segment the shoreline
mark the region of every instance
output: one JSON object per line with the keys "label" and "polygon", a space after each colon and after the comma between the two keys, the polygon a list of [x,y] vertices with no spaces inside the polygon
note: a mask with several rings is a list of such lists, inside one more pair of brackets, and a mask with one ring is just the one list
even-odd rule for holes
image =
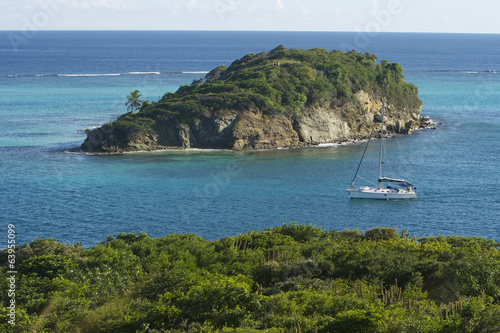
{"label": "shoreline", "polygon": [[[344,140],[341,141],[328,143],[328,142],[316,144],[317,145],[308,145],[288,147],[280,147],[268,149],[259,149],[237,150],[229,149],[207,148],[185,148],[173,146],[159,149],[128,151],[106,152],[85,152],[79,147],[71,148],[64,151],[66,153],[94,156],[133,154],[158,153],[167,152],[208,152],[212,151],[217,152],[221,152],[225,151],[230,152],[270,151],[277,150],[301,149],[316,148],[322,149],[329,148],[335,148],[347,145],[365,142],[369,139],[367,138],[360,139]],[[430,129],[437,129],[443,123],[428,116],[420,117],[425,121],[423,126],[413,129],[413,131],[419,131]],[[392,138],[404,135],[412,135],[410,134],[397,134],[391,133],[384,136],[386,138]],[[92,128],[98,128],[102,126],[92,126]]]}

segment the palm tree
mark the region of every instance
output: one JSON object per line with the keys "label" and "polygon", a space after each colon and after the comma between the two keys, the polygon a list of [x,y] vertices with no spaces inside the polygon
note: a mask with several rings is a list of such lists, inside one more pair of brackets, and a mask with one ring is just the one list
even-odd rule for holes
{"label": "palm tree", "polygon": [[132,112],[135,110],[140,108],[143,101],[139,99],[142,95],[139,92],[139,90],[133,90],[129,96],[127,96],[127,101],[125,105],[128,106],[127,110]]}

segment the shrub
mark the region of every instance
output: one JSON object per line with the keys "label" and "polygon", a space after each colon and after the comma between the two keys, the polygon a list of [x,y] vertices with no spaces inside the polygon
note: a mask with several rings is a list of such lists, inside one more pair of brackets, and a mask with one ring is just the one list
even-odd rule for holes
{"label": "shrub", "polygon": [[[39,239],[16,249],[20,259],[16,279],[16,328],[0,321],[0,331],[27,332],[31,331],[50,332],[90,331],[95,332],[187,332],[216,331],[257,332],[261,331],[354,332],[495,332],[500,329],[498,298],[500,252],[495,242],[469,237],[442,236],[413,239],[396,237],[392,228],[377,228],[367,231],[363,238],[358,229],[328,232],[311,225],[289,223],[260,232],[252,231],[242,235],[209,242],[193,234],[174,234],[159,238],[151,238],[144,234],[118,234],[89,249]],[[1,270],[0,289],[9,291],[8,268],[4,266]],[[0,313],[6,317],[10,299],[3,297]]]}
{"label": "shrub", "polygon": [[370,229],[366,231],[364,235],[365,239],[374,241],[381,240],[395,239],[400,237],[398,233],[396,228],[389,228],[375,227],[377,228]]}
{"label": "shrub", "polygon": [[362,239],[362,235],[359,229],[355,229],[351,230],[350,229],[346,229],[342,231],[340,233],[342,237],[351,240],[357,240]]}

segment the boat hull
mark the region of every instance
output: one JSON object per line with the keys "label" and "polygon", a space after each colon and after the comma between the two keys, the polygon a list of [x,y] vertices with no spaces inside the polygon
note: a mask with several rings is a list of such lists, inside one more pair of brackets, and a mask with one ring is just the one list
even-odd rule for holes
{"label": "boat hull", "polygon": [[349,194],[351,199],[370,199],[389,200],[412,199],[416,199],[417,197],[415,190],[403,190],[382,188],[378,188],[364,187],[366,188],[352,189],[348,189]]}

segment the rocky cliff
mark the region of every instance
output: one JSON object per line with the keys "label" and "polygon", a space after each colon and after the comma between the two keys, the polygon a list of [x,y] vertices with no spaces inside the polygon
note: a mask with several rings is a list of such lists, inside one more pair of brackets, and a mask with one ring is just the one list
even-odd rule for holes
{"label": "rocky cliff", "polygon": [[116,121],[86,132],[87,138],[80,148],[88,152],[109,152],[153,150],[173,148],[215,148],[241,150],[294,147],[351,141],[368,137],[376,122],[380,122],[383,97],[387,102],[385,123],[388,132],[408,134],[415,128],[422,126],[420,116],[421,102],[418,98],[416,87],[404,81],[401,66],[384,61],[376,65],[375,56],[368,54],[333,52],[317,49],[307,51],[301,50],[289,50],[281,47],[271,51],[256,55],[249,55],[233,63],[229,68],[220,67],[208,74],[205,82],[194,82],[189,86],[183,86],[175,93],[169,93],[156,103],[145,103],[139,113],[126,113]]}

